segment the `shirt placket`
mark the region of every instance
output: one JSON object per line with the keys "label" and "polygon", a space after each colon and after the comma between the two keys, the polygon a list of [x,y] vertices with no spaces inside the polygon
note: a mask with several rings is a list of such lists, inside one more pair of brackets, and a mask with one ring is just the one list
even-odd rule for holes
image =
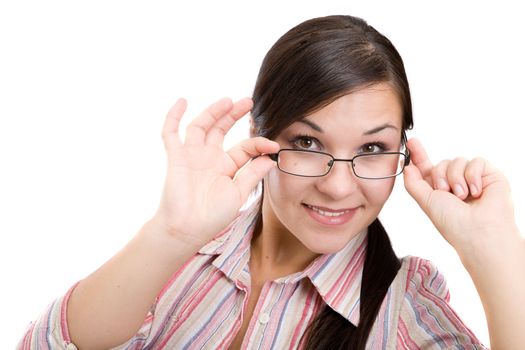
{"label": "shirt placket", "polygon": [[268,349],[274,339],[276,328],[274,325],[275,319],[280,313],[275,307],[278,301],[278,297],[285,285],[283,284],[272,282],[266,282],[263,287],[258,301],[253,314],[243,342],[242,349]]}

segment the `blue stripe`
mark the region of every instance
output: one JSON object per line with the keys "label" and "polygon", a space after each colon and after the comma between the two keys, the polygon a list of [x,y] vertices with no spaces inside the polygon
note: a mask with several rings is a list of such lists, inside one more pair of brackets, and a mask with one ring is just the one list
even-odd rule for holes
{"label": "blue stripe", "polygon": [[[263,314],[266,310],[270,309],[270,310],[269,316],[271,321],[271,315],[273,307],[277,304],[284,289],[283,285],[280,290],[279,296],[272,306],[268,307],[264,310],[262,310]],[[264,328],[262,336],[257,348],[258,350],[262,347],[261,346],[264,341],[265,331],[267,327],[268,323],[264,324]],[[268,287],[271,291],[271,295],[269,292],[268,294],[270,298],[273,296],[275,287],[272,288],[272,284],[274,284],[273,282],[269,282],[269,287]],[[264,287],[262,291],[261,290],[261,295],[262,295],[264,291]]]}
{"label": "blue stripe", "polygon": [[143,341],[147,340],[147,336],[142,336],[144,337],[137,337],[133,338],[133,340],[126,346],[125,350],[130,349],[136,349],[135,347],[137,343],[141,342],[145,342]]}
{"label": "blue stripe", "polygon": [[230,261],[230,259],[234,254],[234,252],[237,252],[240,245],[243,244],[247,236],[247,234],[252,228],[255,222],[256,217],[252,219],[252,220],[243,233],[243,237],[237,243],[233,249],[229,249],[229,252],[227,256],[224,256],[224,252],[220,257],[224,259],[220,265],[217,266],[222,270],[228,275],[230,275],[234,268],[242,259],[237,260],[235,265],[228,270],[230,271],[225,271],[223,270],[225,265]]}
{"label": "blue stripe", "polygon": [[[284,317],[286,315],[288,306],[289,303],[296,290],[297,290],[301,282],[297,282],[299,283],[296,283],[290,296],[287,300],[283,309],[279,320],[277,329],[272,342],[270,349],[273,349],[276,341],[279,337],[280,330],[281,330]],[[290,288],[290,286],[285,284],[286,288]]]}
{"label": "blue stripe", "polygon": [[[219,328],[223,323],[225,321],[231,318],[231,314],[233,313],[234,309],[233,307],[228,314],[225,317],[222,321],[217,323],[218,325],[212,334],[204,341],[203,346],[204,347],[209,342],[213,335],[215,335],[215,334]],[[235,288],[232,289],[235,290]]]}
{"label": "blue stripe", "polygon": [[437,287],[433,286],[433,285],[436,279],[442,275],[438,272],[440,271],[436,271],[434,275],[431,280],[429,285],[434,289],[437,291],[441,291],[441,288],[444,282],[444,277],[440,278],[440,282]]}
{"label": "blue stripe", "polygon": [[333,254],[329,256],[326,261],[312,277],[312,280],[314,280],[319,277],[318,276],[330,263],[335,256],[335,254]]}
{"label": "blue stripe", "polygon": [[[213,266],[206,263],[201,265],[201,267],[197,271],[192,277],[190,281],[184,284],[184,288],[178,296],[178,298],[174,300],[164,318],[161,324],[166,326],[178,307],[190,290],[190,289],[194,288],[195,281],[201,277],[208,269],[213,268]],[[144,347],[144,350],[148,350],[152,348],[156,344],[159,339],[170,328],[166,327],[162,327],[155,335],[152,339],[150,343]],[[174,280],[173,283],[176,283]]]}
{"label": "blue stripe", "polygon": [[[205,322],[203,319],[200,323],[202,324],[201,328],[195,333],[193,334],[186,344],[184,344],[182,348],[184,349],[188,349],[193,342],[207,327],[213,317],[217,312],[224,304],[227,299],[231,296],[236,289],[234,288],[230,288],[230,290],[220,301],[217,306],[209,315],[210,315]],[[219,294],[218,290],[216,293]],[[194,311],[195,309],[191,310]]]}
{"label": "blue stripe", "polygon": [[[54,328],[54,326],[51,326],[51,315],[52,315],[58,300],[55,300],[52,304],[51,308],[49,310],[46,324],[47,324],[48,327],[46,329],[46,342],[49,349],[51,349],[53,348],[53,344],[51,342],[51,332]],[[41,348],[38,345],[37,349]]]}
{"label": "blue stripe", "polygon": [[[415,302],[411,296],[407,294],[406,298],[411,306],[416,320],[416,323],[431,336],[434,341],[444,347],[445,345],[444,340],[437,334],[431,331],[428,325],[423,322],[417,309],[415,305]],[[459,340],[453,332],[447,332],[437,318],[432,313],[428,306],[422,303],[419,303],[418,306],[424,308],[428,316],[434,319],[443,332],[444,332],[449,336],[453,337],[457,346],[460,346],[463,350],[463,346],[459,345]]]}

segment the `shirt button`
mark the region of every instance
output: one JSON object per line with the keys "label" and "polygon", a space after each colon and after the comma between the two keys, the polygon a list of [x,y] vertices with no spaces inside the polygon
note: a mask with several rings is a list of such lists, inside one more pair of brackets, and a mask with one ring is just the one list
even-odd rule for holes
{"label": "shirt button", "polygon": [[268,313],[262,313],[261,315],[260,313],[259,319],[258,319],[261,324],[267,324],[270,319],[270,315],[269,317]]}

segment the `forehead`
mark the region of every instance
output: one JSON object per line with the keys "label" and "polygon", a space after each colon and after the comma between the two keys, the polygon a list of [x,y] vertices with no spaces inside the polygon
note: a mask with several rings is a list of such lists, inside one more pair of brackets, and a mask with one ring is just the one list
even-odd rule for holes
{"label": "forehead", "polygon": [[379,125],[388,123],[397,127],[401,131],[402,119],[402,107],[398,96],[394,89],[388,84],[384,83],[380,83],[352,92],[337,99],[328,105],[305,117],[306,120],[313,122],[325,129],[347,129],[347,127],[354,130],[367,130]]}

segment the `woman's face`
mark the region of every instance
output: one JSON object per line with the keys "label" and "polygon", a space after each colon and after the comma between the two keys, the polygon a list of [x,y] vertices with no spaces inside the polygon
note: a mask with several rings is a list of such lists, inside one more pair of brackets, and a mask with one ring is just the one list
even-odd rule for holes
{"label": "woman's face", "polygon": [[[392,190],[395,178],[375,180],[357,178],[352,171],[350,162],[335,162],[329,173],[322,177],[301,177],[284,173],[275,167],[264,177],[264,194],[262,208],[264,229],[280,235],[292,235],[310,251],[317,254],[333,253],[342,249],[354,236],[365,228],[376,218]],[[303,149],[320,151],[332,154],[336,158],[350,159],[358,154],[385,151],[400,151],[401,142],[402,108],[394,91],[387,83],[380,83],[346,95],[317,111],[294,123],[280,133],[276,140],[283,148]]]}

